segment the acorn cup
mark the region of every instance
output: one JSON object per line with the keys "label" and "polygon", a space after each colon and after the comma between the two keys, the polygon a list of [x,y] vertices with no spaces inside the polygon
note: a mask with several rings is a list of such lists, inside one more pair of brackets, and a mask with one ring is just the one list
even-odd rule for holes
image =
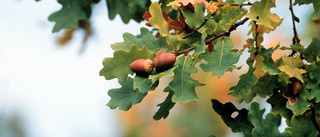
{"label": "acorn cup", "polygon": [[148,59],[138,59],[134,61],[130,64],[130,69],[134,72],[139,76],[141,76],[145,77],[149,75],[152,71],[154,67],[154,64],[152,60]]}
{"label": "acorn cup", "polygon": [[154,65],[156,69],[157,72],[160,72],[166,70],[170,68],[174,65],[176,58],[175,54],[171,53],[167,53],[159,52],[160,54],[157,53],[157,57],[154,60]]}

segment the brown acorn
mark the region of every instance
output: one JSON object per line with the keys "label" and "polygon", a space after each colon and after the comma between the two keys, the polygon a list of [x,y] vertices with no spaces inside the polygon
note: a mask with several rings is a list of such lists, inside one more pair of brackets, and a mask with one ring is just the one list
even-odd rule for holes
{"label": "brown acorn", "polygon": [[293,78],[290,78],[291,84],[290,83],[291,89],[293,94],[297,94],[301,92],[302,86],[302,82],[296,78],[295,77],[291,77]]}
{"label": "brown acorn", "polygon": [[134,61],[130,64],[130,69],[138,75],[141,76],[148,76],[152,71],[154,67],[153,61],[149,59],[138,59]]}
{"label": "brown acorn", "polygon": [[175,62],[176,58],[175,54],[171,53],[165,53],[158,55],[154,60],[154,65],[157,71],[163,71],[172,67]]}

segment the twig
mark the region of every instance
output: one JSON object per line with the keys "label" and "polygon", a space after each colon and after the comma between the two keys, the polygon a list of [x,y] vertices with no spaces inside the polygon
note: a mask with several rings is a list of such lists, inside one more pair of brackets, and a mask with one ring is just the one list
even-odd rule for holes
{"label": "twig", "polygon": [[205,44],[208,44],[214,40],[222,36],[229,36],[231,31],[236,30],[237,27],[244,24],[248,19],[249,21],[249,18],[246,18],[234,24],[230,27],[229,31],[224,31],[207,40],[206,39]]}
{"label": "twig", "polygon": [[256,50],[254,54],[256,56],[258,54],[259,48],[258,37],[259,33],[258,30],[258,26],[256,22],[257,21],[254,21],[255,29],[255,33],[256,31],[255,36],[255,43],[256,47],[255,48]]}
{"label": "twig", "polygon": [[292,20],[293,26],[294,36],[292,40],[294,42],[291,44],[300,44],[300,40],[297,33],[295,22],[299,22],[299,18],[295,16],[294,11],[293,13],[293,9],[292,0],[289,0],[290,2],[289,10],[291,11]]}
{"label": "twig", "polygon": [[[295,16],[294,11],[293,13],[293,9],[292,0],[289,0],[290,3],[289,8],[289,9],[291,12],[293,27],[294,37],[293,35],[292,43],[293,45],[298,44],[300,44],[300,40],[298,36],[296,27],[295,22],[298,22],[299,24],[299,18]],[[294,55],[295,53],[296,55],[296,51],[293,50],[291,54],[290,53],[289,57]]]}
{"label": "twig", "polygon": [[310,119],[318,132],[320,133],[320,128],[316,119],[316,113],[314,104],[311,104],[310,109],[311,107],[312,114],[310,118]]}
{"label": "twig", "polygon": [[185,54],[186,55],[187,54],[195,48],[192,46],[187,49],[180,51],[174,51],[173,53],[177,54],[175,55],[177,56],[181,54]]}
{"label": "twig", "polygon": [[190,36],[196,32],[198,31],[196,30],[198,30],[207,22],[208,18],[205,18],[205,19],[199,27],[195,29],[190,33],[189,33],[186,35],[181,38],[184,39]]}
{"label": "twig", "polygon": [[[241,6],[239,7],[245,6],[249,6],[253,4],[249,2],[248,3],[240,4],[240,5],[235,3],[229,4],[232,6]],[[225,4],[221,3],[217,6],[225,6]]]}

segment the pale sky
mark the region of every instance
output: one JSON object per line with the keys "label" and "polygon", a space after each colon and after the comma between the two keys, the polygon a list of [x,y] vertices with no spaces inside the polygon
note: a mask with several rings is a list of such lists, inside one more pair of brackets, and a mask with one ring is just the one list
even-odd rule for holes
{"label": "pale sky", "polygon": [[[75,38],[67,45],[61,48],[55,42],[55,38],[58,34],[51,33],[54,23],[47,20],[48,16],[62,7],[54,0],[44,0],[40,2],[36,2],[32,0],[5,0],[0,6],[1,11],[0,14],[1,19],[0,26],[0,119],[6,118],[14,113],[21,115],[23,126],[27,132],[27,136],[38,137],[85,137],[120,136],[119,126],[116,121],[117,117],[117,112],[104,105],[111,99],[106,92],[112,88],[118,88],[119,85],[116,80],[107,81],[103,77],[99,76],[99,71],[102,67],[102,60],[106,57],[111,57],[113,52],[110,47],[110,44],[123,41],[122,34],[128,32],[138,34],[141,26],[145,23],[139,24],[132,21],[127,25],[123,24],[118,15],[112,22],[107,17],[106,3],[102,0],[97,6],[93,12],[92,20],[95,34],[88,42],[86,50],[81,54],[79,52],[83,35],[80,31],[75,34]],[[5,125],[0,122],[0,127]]]}

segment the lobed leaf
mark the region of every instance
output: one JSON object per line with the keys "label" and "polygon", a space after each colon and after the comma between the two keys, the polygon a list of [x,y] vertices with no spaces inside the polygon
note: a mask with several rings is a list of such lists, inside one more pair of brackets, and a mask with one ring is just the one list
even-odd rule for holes
{"label": "lobed leaf", "polygon": [[143,46],[143,49],[138,49],[140,48],[136,45],[132,45],[130,51],[119,50],[114,52],[113,58],[105,58],[103,61],[103,65],[104,67],[100,70],[99,75],[102,76],[103,76],[108,80],[115,78],[118,78],[119,83],[121,83],[125,82],[125,81],[128,76],[128,74],[133,74],[135,73],[131,71],[130,66],[130,65],[134,60],[139,59],[151,59],[155,57],[155,53],[150,51],[146,46]]}
{"label": "lobed leaf", "polygon": [[[183,8],[182,10],[183,14],[186,19],[187,20],[185,20],[189,27],[193,29],[198,28],[204,21],[206,17],[204,14],[202,7],[203,6],[199,3],[197,3],[196,2],[194,11],[191,10],[187,8]],[[216,23],[213,19],[209,18],[208,18],[207,22],[198,30],[198,32],[203,33],[208,33],[206,34],[211,35],[215,33],[216,27]]]}
{"label": "lobed leaf", "polygon": [[158,86],[159,82],[152,83],[152,80],[148,79],[147,77],[143,77],[135,75],[137,76],[134,77],[134,81],[133,86],[135,90],[137,89],[142,93],[147,93],[147,92],[155,90],[156,87]]}
{"label": "lobed leaf", "polygon": [[291,110],[292,110],[293,114],[296,116],[301,115],[307,111],[305,110],[309,110],[310,108],[311,103],[308,100],[309,93],[307,89],[304,86],[299,94],[298,98],[296,102],[293,106],[289,105],[289,102],[286,103],[286,107]]}
{"label": "lobed leaf", "polygon": [[57,32],[61,30],[62,29],[74,27],[74,28],[78,28],[78,26],[79,20],[88,19],[91,15],[91,5],[90,7],[91,1],[89,0],[81,0],[83,1],[75,0],[77,1],[71,0],[58,0],[59,3],[62,4],[62,8],[58,11],[55,12],[50,15],[49,14],[48,20],[56,22],[52,31],[53,32]]}
{"label": "lobed leaf", "polygon": [[142,16],[145,11],[147,11],[151,3],[150,0],[132,0],[128,1],[122,0],[106,0],[106,1],[108,12],[109,19],[112,20],[119,14],[123,22],[127,24],[128,22],[129,24],[130,19],[132,19],[138,22],[144,21],[143,20]]}
{"label": "lobed leaf", "polygon": [[291,133],[286,131],[281,133],[280,132],[278,128],[280,120],[275,114],[271,113],[269,113],[267,114],[265,119],[262,118],[263,114],[265,111],[265,109],[261,109],[261,111],[259,105],[257,102],[253,102],[251,105],[251,110],[248,114],[248,119],[254,126],[252,133],[252,136],[256,136],[273,137],[291,137]]}
{"label": "lobed leaf", "polygon": [[273,7],[275,7],[275,0],[260,0],[262,1],[257,1],[253,3],[253,4],[250,8],[250,13],[246,15],[246,17],[251,19],[257,22],[257,24],[261,24],[265,26],[268,29],[274,30],[275,28],[281,24],[282,20],[283,19],[280,19],[278,15],[274,14],[271,14],[270,9]]}
{"label": "lobed leaf", "polygon": [[108,94],[111,98],[107,105],[108,106],[112,109],[116,109],[118,106],[120,110],[126,111],[130,109],[132,105],[134,105],[140,103],[142,100],[147,94],[148,93],[142,93],[133,89],[133,79],[129,77],[127,77],[126,81],[122,83],[120,83],[122,87],[117,89],[112,89],[108,91]]}
{"label": "lobed leaf", "polygon": [[287,128],[286,131],[290,131],[292,133],[292,137],[302,137],[300,136],[309,137],[314,137],[319,136],[319,134],[315,127],[310,119],[310,117],[304,118],[300,116],[294,116],[296,117],[292,117],[291,122],[291,127]]}
{"label": "lobed leaf", "polygon": [[161,4],[157,3],[159,2],[154,2],[150,5],[149,10],[149,11],[152,17],[151,17],[149,21],[150,21],[150,23],[154,28],[159,30],[160,35],[163,37],[167,37],[169,34],[169,30],[170,24],[164,19],[161,8]]}
{"label": "lobed leaf", "polygon": [[[218,100],[214,99],[212,99],[211,102],[212,102],[212,106],[215,112],[219,114],[226,125],[231,128],[232,132],[236,133],[237,132],[243,132],[245,135],[250,136],[253,128],[253,126],[249,120],[248,122],[248,110],[244,109],[238,110],[233,104],[229,102],[225,104],[220,103]],[[236,117],[232,117],[233,112],[234,113],[237,112],[238,114]]]}
{"label": "lobed leaf", "polygon": [[212,72],[212,76],[216,76],[221,77],[224,73],[229,67],[235,68],[235,65],[232,65],[238,62],[240,56],[241,55],[236,52],[232,50],[233,46],[234,46],[232,41],[231,38],[227,37],[220,37],[214,41],[214,52],[208,55],[202,54],[201,53],[200,57],[208,62],[207,64],[201,64],[200,66],[204,72]]}
{"label": "lobed leaf", "polygon": [[279,69],[281,71],[287,74],[291,77],[295,77],[301,81],[301,82],[305,82],[303,80],[302,74],[306,73],[307,72],[303,69],[301,69],[299,68],[303,66],[303,63],[301,59],[300,59],[298,55],[296,58],[285,56],[282,57],[283,63],[285,65],[280,66]]}
{"label": "lobed leaf", "polygon": [[191,73],[195,73],[198,71],[197,68],[191,66],[193,61],[190,56],[184,57],[186,56],[181,55],[177,57],[175,65],[178,67],[173,70],[174,74],[173,80],[169,83],[169,86],[174,92],[172,99],[173,102],[180,102],[181,104],[186,103],[190,101],[200,101],[200,100],[197,96],[195,91],[195,87],[202,86],[205,84],[200,83],[196,80],[195,80],[190,77]]}
{"label": "lobed leaf", "polygon": [[169,111],[174,107],[175,103],[173,102],[172,101],[172,97],[174,93],[175,92],[171,89],[169,88],[171,87],[166,87],[164,90],[164,92],[169,92],[168,96],[166,97],[165,101],[157,105],[158,106],[160,107],[158,111],[157,111],[153,117],[154,120],[160,120],[161,118],[165,119],[169,114]]}
{"label": "lobed leaf", "polygon": [[320,43],[319,39],[315,38],[313,38],[312,41],[308,47],[303,51],[304,57],[307,61],[316,61],[318,56],[319,59],[320,57]]}
{"label": "lobed leaf", "polygon": [[113,44],[111,44],[111,48],[114,50],[121,50],[130,51],[130,49],[132,45],[136,45],[141,49],[145,46],[151,51],[156,53],[157,52],[161,50],[166,50],[167,52],[167,45],[166,38],[163,37],[157,38],[147,29],[142,27],[140,30],[141,35],[141,39],[140,39],[133,35],[129,33],[124,33],[123,36],[124,42],[117,43]]}
{"label": "lobed leaf", "polygon": [[232,94],[231,95],[238,98],[249,94],[251,90],[251,88],[258,80],[254,74],[253,75],[254,69],[252,67],[252,63],[249,63],[249,69],[247,73],[246,74],[242,74],[240,77],[240,79],[237,85],[230,88],[230,89],[232,92],[228,94]]}

